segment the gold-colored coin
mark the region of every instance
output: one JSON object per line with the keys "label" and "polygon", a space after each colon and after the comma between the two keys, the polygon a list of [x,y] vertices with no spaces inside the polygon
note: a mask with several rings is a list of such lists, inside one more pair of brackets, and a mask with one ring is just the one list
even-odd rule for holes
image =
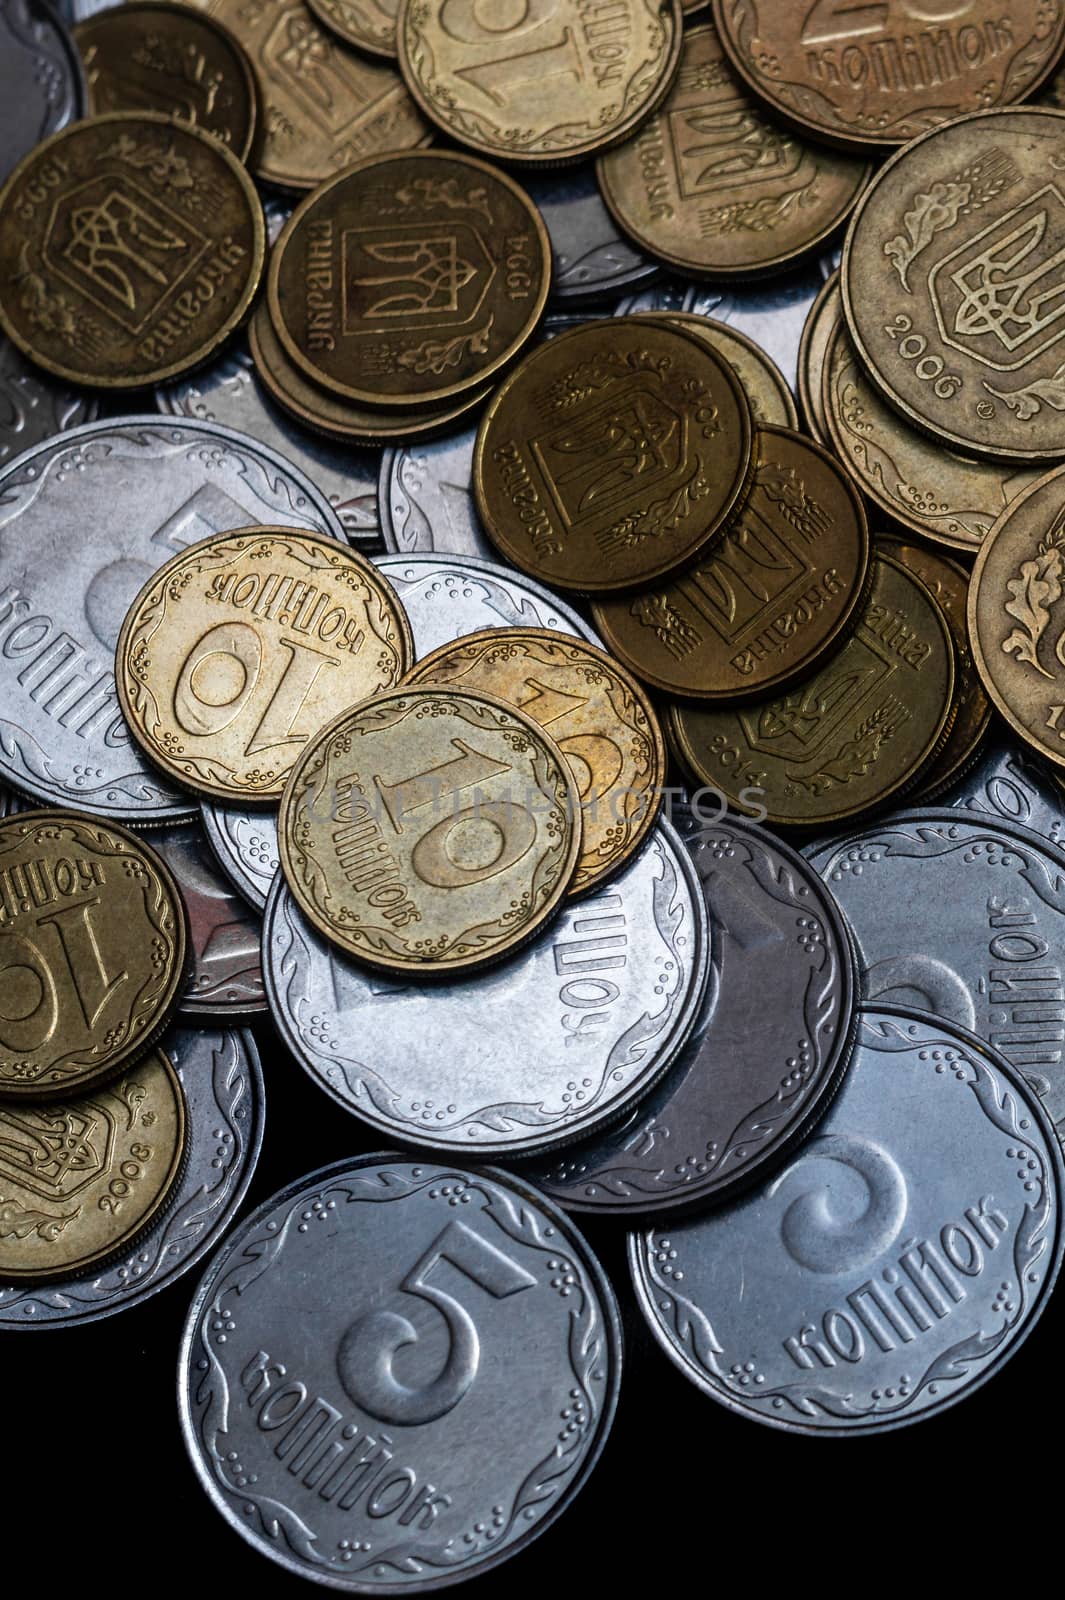
{"label": "gold-colored coin", "polygon": [[610,656],[582,640],[539,629],[508,627],[484,630],[438,648],[418,663],[406,677],[405,687],[436,683],[457,691],[488,692],[527,713],[549,731],[572,769],[582,808],[582,849],[569,893],[580,895],[616,872],[639,849],[656,819],[667,767],[664,741],[654,709],[640,686]]}
{"label": "gold-colored coin", "polygon": [[400,0],[309,0],[312,9],[323,24],[345,41],[359,49],[393,60],[397,54],[397,18]]}
{"label": "gold-colored coin", "polygon": [[869,535],[861,498],[828,453],[797,432],[769,428],[756,433],[753,485],[737,518],[708,559],[660,588],[592,605],[594,622],[610,649],[643,680],[670,693],[708,699],[752,698],[810,673],[819,659],[837,647],[858,614],[869,575]]}
{"label": "gold-colored coin", "polygon": [[474,454],[473,482],[478,510],[489,538],[514,564],[550,586],[580,592],[606,593],[648,585],[694,562],[723,531],[742,503],[752,466],[750,405],[730,364],[705,342],[666,319],[631,317],[581,325],[538,347],[501,385],[482,418]]}
{"label": "gold-colored coin", "polygon": [[282,232],[271,257],[267,296],[273,325],[288,356],[311,380],[356,403],[382,407],[432,406],[470,392],[511,362],[535,332],[545,307],[551,276],[551,246],[540,214],[523,190],[504,174],[466,155],[436,151],[382,156],[354,165],[303,201]]}
{"label": "gold-colored coin", "polygon": [[665,316],[677,326],[699,338],[727,360],[738,378],[748,401],[752,419],[756,427],[780,427],[798,429],[799,421],[794,399],[782,372],[762,348],[739,330],[705,316],[689,313],[644,313],[651,317]]}
{"label": "gold-colored coin", "polygon": [[803,419],[809,432],[818,443],[830,447],[822,400],[822,378],[829,337],[842,313],[842,302],[839,287],[839,274],[837,270],[828,278],[807,315],[800,342],[797,370],[798,390]]}
{"label": "gold-colored coin", "polygon": [[240,161],[247,161],[254,147],[258,121],[258,91],[249,60],[236,39],[211,18],[181,4],[168,4],[163,0],[126,0],[79,22],[72,31],[84,65],[90,115],[118,111],[158,111],[178,118],[220,138]]}
{"label": "gold-colored coin", "polygon": [[0,1283],[44,1282],[88,1272],[147,1230],[165,1208],[184,1163],[187,1111],[181,1084],[172,1065],[162,1050],[154,1050],[119,1078],[75,1097],[17,1106],[0,1103]]}
{"label": "gold-colored coin", "polygon": [[403,609],[388,581],[370,563],[333,540],[286,528],[254,527],[211,537],[188,547],[161,567],[141,590],[125,618],[116,649],[116,680],[120,703],[131,732],[154,762],[176,781],[201,793],[225,800],[266,801],[279,797],[299,751],[338,711],[398,682],[413,657],[411,635]]}
{"label": "gold-colored coin", "polygon": [[715,28],[708,24],[686,31],[677,76],[659,111],[645,122],[637,135],[599,159],[596,170],[601,194],[620,228],[646,252],[689,274],[741,278],[782,268],[819,247],[841,226],[870,177],[869,162],[808,142],[772,121],[727,64]]}
{"label": "gold-colored coin", "polygon": [[301,909],[325,936],[358,959],[394,972],[454,974],[498,960],[532,937],[561,906],[581,852],[581,806],[570,766],[548,733],[527,714],[485,695],[432,686],[383,694],[342,715],[312,741],[296,766],[282,799],[279,820],[280,859],[287,882]]}
{"label": "gold-colored coin", "polygon": [[61,810],[35,810],[0,820],[0,1097],[21,1100],[79,1093],[128,1067],[151,1045],[172,1014],[186,979],[187,941],[185,911],[178,887],[159,855],[141,838],[115,824],[98,822]]}
{"label": "gold-colored coin", "polygon": [[1040,462],[1060,457],[1065,449],[1061,413],[1065,406],[1065,332],[1061,260],[1065,249],[1065,202],[1053,176],[1065,160],[1065,112],[1031,107],[968,116],[917,139],[888,160],[860,201],[847,235],[841,270],[844,313],[859,358],[882,393],[910,423],[959,448],[997,459]]}
{"label": "gold-colored coin", "polygon": [[17,167],[0,193],[0,327],[39,366],[74,383],[117,389],[156,384],[207,360],[243,318],[258,287],[266,251],[262,208],[247,172],[220,140],[165,116],[145,113],[115,113],[74,123],[37,146]]}
{"label": "gold-colored coin", "polygon": [[398,30],[399,62],[405,81],[427,116],[453,138],[489,156],[509,161],[557,165],[591,156],[629,137],[666,94],[679,60],[683,29],[679,0],[615,0],[607,12],[578,0],[537,0],[532,4],[500,4],[498,0],[400,0]]}
{"label": "gold-colored coin", "polygon": [[770,824],[822,826],[849,818],[901,795],[933,756],[951,716],[955,673],[952,642],[945,618],[921,582],[888,557],[874,559],[872,586],[863,619],[837,654],[784,695],[735,708],[710,708],[675,702],[668,709],[667,732],[680,760],[697,781],[714,787],[741,809],[756,801],[766,808]]}

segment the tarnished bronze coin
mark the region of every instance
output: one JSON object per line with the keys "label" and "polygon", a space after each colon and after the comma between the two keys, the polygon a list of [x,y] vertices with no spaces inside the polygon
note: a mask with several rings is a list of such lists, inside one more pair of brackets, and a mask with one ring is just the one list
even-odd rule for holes
{"label": "tarnished bronze coin", "polygon": [[818,443],[830,448],[822,397],[822,378],[829,338],[837,322],[843,316],[838,271],[830,276],[817,296],[807,315],[800,342],[797,369],[797,385],[803,419],[809,432]]}
{"label": "tarnished bronze coin", "polygon": [[326,28],[337,34],[346,42],[364,51],[394,60],[397,53],[397,17],[400,0],[309,0],[311,8]]}
{"label": "tarnished bronze coin", "polygon": [[490,693],[525,712],[550,733],[572,769],[582,808],[582,849],[569,891],[573,896],[584,893],[617,871],[641,846],[657,817],[666,771],[665,744],[655,711],[640,686],[606,653],[580,639],[563,637],[549,630],[512,626],[485,630],[440,647],[420,661],[406,677],[405,686],[439,683],[456,690]]}
{"label": "tarnished bronze coin", "polygon": [[114,389],[159,383],[207,359],[234,329],[250,306],[261,276],[265,252],[263,211],[247,172],[219,140],[160,114],[116,113],[75,123],[41,144],[21,162],[0,194],[0,327],[36,364],[71,382]]}
{"label": "tarnished bronze coin", "polygon": [[185,1155],[186,1105],[178,1075],[163,1051],[154,1050],[119,1078],[86,1093],[31,1105],[0,1104],[0,1283],[47,1281],[88,1272],[147,1228],[166,1206]]}
{"label": "tarnished bronze coin", "polygon": [[308,197],[291,216],[271,256],[268,290],[271,321],[287,354],[312,380],[359,404],[395,407],[438,404],[477,388],[513,360],[537,329],[550,287],[551,251],[546,228],[533,202],[508,176],[466,155],[436,151],[385,156],[358,163]]}
{"label": "tarnished bronze coin", "polygon": [[784,375],[769,355],[752,339],[735,328],[711,318],[693,313],[655,313],[644,313],[650,317],[665,316],[677,326],[699,338],[727,360],[738,378],[748,401],[752,419],[756,427],[780,427],[798,429],[799,423],[795,402]]}
{"label": "tarnished bronze coin", "polygon": [[769,823],[820,826],[847,818],[899,796],[917,777],[935,752],[951,715],[955,674],[952,643],[945,618],[921,582],[888,557],[874,559],[872,587],[863,618],[842,648],[813,675],[781,696],[736,708],[711,708],[675,702],[669,708],[667,730],[679,758],[694,778],[721,791],[741,810],[754,801],[765,807]]}
{"label": "tarnished bronze coin", "polygon": [[498,0],[400,0],[398,27],[399,62],[407,85],[427,116],[454,139],[496,159],[557,165],[593,155],[630,137],[668,91],[679,57],[683,33],[679,0],[613,0],[606,10],[585,0],[536,0],[532,3],[500,4]]}
{"label": "tarnished bronze coin", "polygon": [[962,449],[1001,459],[1045,461],[1062,455],[1065,384],[1065,111],[1026,108],[971,116],[929,133],[897,153],[882,169],[858,205],[848,233],[840,272],[845,314],[858,356],[879,388],[909,422]]}
{"label": "tarnished bronze coin", "polygon": [[555,588],[605,594],[650,584],[694,562],[728,524],[742,502],[752,465],[750,408],[732,367],[707,344],[666,319],[630,317],[582,325],[537,348],[500,387],[482,418],[474,456],[473,481],[478,509],[490,539],[516,566]]}
{"label": "tarnished bronze coin", "polygon": [[642,679],[666,692],[706,699],[731,699],[761,695],[810,672],[820,658],[838,646],[856,616],[867,583],[870,541],[861,497],[825,450],[796,432],[768,428],[755,434],[755,477],[741,512],[708,559],[659,588],[592,605],[596,626],[611,650]]}
{"label": "tarnished bronze coin", "polygon": [[220,138],[240,161],[247,161],[254,147],[258,120],[258,91],[249,60],[237,40],[213,19],[183,4],[169,4],[162,0],[127,0],[80,21],[72,31],[84,65],[90,114],[118,111],[154,111],[174,116]]}
{"label": "tarnished bronze coin", "polygon": [[842,0],[713,0],[713,14],[731,61],[755,91],[781,115],[831,143],[852,148],[898,145],[962,113],[1009,105],[1031,93],[1056,66],[1065,38],[1065,11],[1057,0],[1014,0],[1008,7],[999,0],[883,0],[873,4]]}
{"label": "tarnished bronze coin", "polygon": [[581,852],[581,807],[571,768],[553,740],[529,715],[487,695],[429,686],[383,694],[345,713],[312,741],[293,771],[280,805],[279,836],[281,866],[297,903],[320,932],[358,959],[394,972],[452,974],[498,960],[531,937],[561,906]]}
{"label": "tarnished bronze coin", "polygon": [[187,935],[184,907],[175,880],[156,852],[140,838],[120,827],[56,809],[18,813],[0,822],[0,1098],[24,1100],[79,1093],[126,1068],[150,1046],[173,1012],[186,978]]}
{"label": "tarnished bronze coin", "polygon": [[663,104],[632,139],[598,159],[597,174],[602,196],[618,224],[643,250],[688,274],[730,277],[777,270],[820,246],[842,224],[869,179],[869,162],[806,141],[770,119],[729,67],[713,25],[705,25],[686,31],[677,75]]}

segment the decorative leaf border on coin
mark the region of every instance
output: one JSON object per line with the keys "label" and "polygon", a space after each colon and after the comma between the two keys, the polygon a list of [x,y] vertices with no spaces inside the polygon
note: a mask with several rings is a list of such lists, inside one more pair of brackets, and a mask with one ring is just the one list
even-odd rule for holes
{"label": "decorative leaf border on coin", "polygon": [[903,289],[909,294],[913,293],[908,276],[911,265],[939,233],[952,229],[960,218],[980,209],[1018,180],[1021,174],[1011,156],[993,147],[952,177],[936,181],[925,191],[916,191],[910,198],[909,207],[902,216],[904,231],[883,244],[883,253],[892,263]]}

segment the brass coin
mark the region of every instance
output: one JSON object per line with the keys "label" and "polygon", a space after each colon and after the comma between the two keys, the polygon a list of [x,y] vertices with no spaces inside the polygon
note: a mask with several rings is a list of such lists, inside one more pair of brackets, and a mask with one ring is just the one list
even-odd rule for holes
{"label": "brass coin", "polygon": [[894,0],[873,4],[844,0],[713,0],[713,14],[732,63],[755,91],[781,115],[828,142],[854,149],[900,144],[951,118],[987,107],[1006,106],[1032,93],[1056,66],[1065,37],[1065,10],[1053,0],[1015,0],[1007,6],[996,0]]}
{"label": "brass coin", "polygon": [[342,715],[312,741],[296,765],[282,799],[279,820],[280,860],[287,882],[300,907],[321,933],[358,959],[393,972],[452,974],[498,960],[529,939],[559,909],[580,855],[581,808],[571,769],[552,738],[528,715],[490,696],[431,686],[382,694]]}
{"label": "brass coin", "polygon": [[732,699],[762,695],[810,672],[819,658],[837,647],[857,615],[869,574],[869,534],[860,496],[825,450],[796,432],[768,428],[755,437],[756,466],[750,492],[737,518],[706,561],[660,588],[592,605],[594,623],[608,646],[636,675],[666,692],[706,699]]}
{"label": "brass coin", "polygon": [[548,630],[513,626],[481,631],[438,648],[417,664],[405,679],[405,687],[437,683],[457,691],[488,692],[523,711],[549,732],[573,771],[582,810],[582,848],[568,893],[580,895],[616,872],[641,847],[657,816],[666,770],[665,743],[653,708],[641,687],[604,652],[579,639],[564,637]]}
{"label": "brass coin", "polygon": [[457,141],[499,160],[557,165],[595,154],[629,137],[668,91],[679,57],[683,33],[679,0],[615,0],[606,11],[583,0],[537,0],[530,4],[500,4],[498,0],[400,0],[398,38],[400,68],[411,92],[429,118]]}
{"label": "brass coin", "polygon": [[413,656],[409,624],[391,585],[373,565],[335,541],[285,528],[252,527],[194,543],[158,569],[134,601],[124,621],[116,651],[116,679],[120,703],[131,732],[152,760],[176,781],[200,793],[225,800],[266,801],[279,797],[300,750],[338,711],[398,682]]}
{"label": "brass coin", "polygon": [[800,342],[797,371],[797,384],[803,419],[808,430],[816,441],[826,447],[831,447],[822,403],[822,378],[829,338],[842,314],[842,302],[839,287],[839,274],[837,270],[828,278],[807,315]]}
{"label": "brass coin", "polygon": [[951,639],[944,616],[920,581],[888,557],[874,559],[871,593],[862,620],[836,655],[783,696],[739,707],[714,709],[676,702],[669,707],[667,730],[680,760],[697,781],[714,787],[741,809],[756,801],[765,807],[770,824],[820,826],[840,821],[899,796],[913,782],[934,753],[951,715],[955,672]]}
{"label": "brass coin", "polygon": [[644,313],[650,317],[665,316],[675,325],[700,339],[726,359],[738,378],[748,401],[753,423],[759,428],[776,426],[797,429],[799,422],[794,399],[783,374],[768,354],[750,338],[738,330],[708,317],[692,313]]}
{"label": "brass coin", "polygon": [[118,111],[155,111],[174,116],[220,138],[240,161],[246,161],[253,150],[257,128],[257,87],[249,60],[235,38],[209,16],[198,13],[186,5],[128,0],[78,22],[72,32],[84,65],[90,115]]}
{"label": "brass coin", "polygon": [[322,23],[347,43],[372,54],[395,60],[397,53],[397,18],[400,0],[309,0],[311,8]]}
{"label": "brass coin", "polygon": [[164,1052],[155,1049],[118,1079],[75,1097],[29,1105],[0,1104],[0,1282],[17,1283],[49,1280],[85,1273],[135,1239],[164,1209],[183,1164],[187,1112],[180,1080]]}
{"label": "brass coin", "polygon": [[537,348],[501,385],[482,418],[474,454],[473,481],[478,509],[490,540],[520,569],[558,589],[604,593],[648,585],[695,561],[721,532],[742,503],[752,465],[750,407],[731,366],[706,343],[665,319],[630,317],[582,325]]}
{"label": "brass coin", "polygon": [[546,228],[533,202],[508,176],[466,155],[436,151],[376,157],[351,167],[303,201],[282,232],[271,257],[268,287],[270,314],[281,343],[294,363],[313,380],[347,399],[375,406],[433,405],[480,386],[514,358],[537,329],[550,287],[551,251]]}
{"label": "brass coin", "polygon": [[823,244],[844,221],[871,175],[868,162],[805,141],[768,118],[728,65],[714,27],[705,25],[686,31],[678,72],[664,103],[632,139],[598,159],[597,173],[601,194],[620,228],[646,252],[689,274],[739,278],[782,268]]}
{"label": "brass coin", "polygon": [[73,124],[37,146],[18,166],[0,193],[0,327],[30,359],[53,374],[75,383],[117,389],[157,384],[205,361],[244,317],[258,287],[266,251],[262,208],[247,172],[218,139],[158,114],[114,113]]}
{"label": "brass coin", "polygon": [[18,813],[0,822],[0,1096],[22,1100],[79,1093],[128,1067],[149,1047],[172,1013],[184,985],[187,950],[186,917],[178,886],[158,854],[141,838],[115,824],[98,822],[59,809]]}
{"label": "brass coin", "polygon": [[1065,184],[1058,172],[1065,164],[1065,111],[1027,108],[966,117],[911,143],[884,166],[860,202],[848,232],[840,275],[845,315],[858,354],[875,383],[907,421],[965,450],[1002,459],[1044,461],[1064,453],[1061,412],[1065,405]]}

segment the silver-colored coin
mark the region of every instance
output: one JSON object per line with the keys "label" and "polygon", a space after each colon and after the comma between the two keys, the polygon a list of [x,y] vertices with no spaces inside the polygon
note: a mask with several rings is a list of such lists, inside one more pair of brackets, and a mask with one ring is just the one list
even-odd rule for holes
{"label": "silver-colored coin", "polygon": [[[160,1043],[177,1070],[185,1092],[187,1112],[187,1160],[175,1194],[161,1219],[123,1255],[109,1261],[95,1276],[29,1288],[0,1285],[0,1328],[59,1327],[92,1322],[140,1303],[194,1266],[225,1232],[244,1199],[258,1159],[263,1133],[264,1086],[256,1043],[249,1032],[178,1028],[167,1031]],[[66,1166],[67,1184],[76,1184],[80,1175],[76,1166]]]}
{"label": "silver-colored coin", "polygon": [[291,216],[294,206],[290,200],[275,193],[270,193],[262,196],[264,220],[266,226],[267,242],[272,247],[276,242],[283,228]]}
{"label": "silver-colored coin", "polygon": [[85,92],[80,59],[66,29],[49,7],[35,0],[0,0],[0,184],[38,143],[85,115]]}
{"label": "silver-colored coin", "polygon": [[381,535],[377,507],[379,452],[354,445],[338,445],[305,429],[274,405],[256,380],[253,362],[243,343],[237,343],[209,367],[154,391],[160,413],[223,425],[259,441],[315,483],[333,509],[350,541],[357,545],[376,543]]}
{"label": "silver-colored coin", "polygon": [[0,477],[0,776],[47,804],[60,804],[130,822],[169,821],[195,813],[194,799],[163,780],[133,742],[119,708],[113,674],[115,643],[128,606],[151,574],[178,550],[213,533],[257,523],[309,528],[341,540],[344,532],[325,498],[300,471],[254,440],[213,424],[155,417],[106,420],[80,427],[20,455]]}
{"label": "silver-colored coin", "polygon": [[708,973],[709,939],[703,900],[690,858],[671,826],[660,822],[640,855],[598,892],[566,907],[550,928],[513,957],[470,982],[415,984],[392,981],[348,960],[303,917],[279,874],[267,905],[263,941],[264,975],[276,1024],[297,1060],[338,1103],[392,1138],[449,1152],[477,1150],[486,1159],[533,1154],[581,1135],[620,1115],[656,1081],[685,1041],[697,1015]]}
{"label": "silver-colored coin", "polygon": [[1065,795],[1044,769],[1019,746],[993,742],[949,791],[938,798],[938,805],[964,808],[971,811],[985,812],[1031,829],[1056,846],[1065,847]]}
{"label": "silver-colored coin", "polygon": [[557,304],[572,305],[635,291],[659,278],[661,270],[657,263],[650,261],[619,233],[601,197],[592,162],[554,171],[523,174],[522,183],[541,213],[551,241],[553,260],[551,298]]}
{"label": "silver-colored coin", "polygon": [[1046,1304],[1062,1255],[1062,1151],[1036,1098],[1004,1062],[975,1038],[933,1017],[879,1005],[863,1011],[851,1070],[818,1132],[783,1171],[729,1208],[629,1238],[630,1262],[640,1304],[658,1341],[683,1374],[713,1398],[750,1419],[821,1435],[878,1432],[922,1419],[964,1398],[1015,1352]]}
{"label": "silver-colored coin", "polygon": [[691,1038],[667,1074],[626,1119],[526,1170],[534,1182],[570,1210],[629,1214],[718,1201],[750,1183],[823,1115],[849,1059],[856,1017],[857,972],[847,929],[832,896],[803,857],[756,825],[731,817],[685,837],[707,908],[712,946],[710,981]]}
{"label": "silver-colored coin", "polygon": [[958,809],[923,809],[899,814],[806,852],[839,902],[857,941],[864,1001],[910,1005],[966,1028],[987,1042],[1023,1073],[1042,1100],[1061,1137],[1065,1139],[1065,852],[1031,830],[997,817],[985,819]]}
{"label": "silver-colored coin", "polygon": [[[600,644],[597,634],[568,606],[526,576],[474,557],[452,558],[428,554],[408,557],[377,556],[372,559],[391,582],[404,606],[412,631],[415,659],[419,659],[438,647],[483,628],[518,625],[552,629]],[[253,907],[262,910],[279,862],[275,814],[204,801],[201,814],[209,840],[226,874]]]}
{"label": "silver-colored coin", "polygon": [[44,440],[94,419],[98,411],[98,400],[86,391],[77,391],[62,384],[28,362],[10,341],[0,335],[0,468],[6,467],[15,456]]}
{"label": "silver-colored coin", "polygon": [[620,1324],[612,1289],[582,1237],[550,1202],[510,1175],[373,1156],[320,1169],[276,1195],[240,1226],[215,1258],[190,1308],[178,1365],[182,1433],[198,1475],[216,1509],[254,1548],[297,1575],[352,1592],[422,1592],[471,1577],[519,1552],[566,1508],[592,1469],[613,1420],[621,1362]]}

